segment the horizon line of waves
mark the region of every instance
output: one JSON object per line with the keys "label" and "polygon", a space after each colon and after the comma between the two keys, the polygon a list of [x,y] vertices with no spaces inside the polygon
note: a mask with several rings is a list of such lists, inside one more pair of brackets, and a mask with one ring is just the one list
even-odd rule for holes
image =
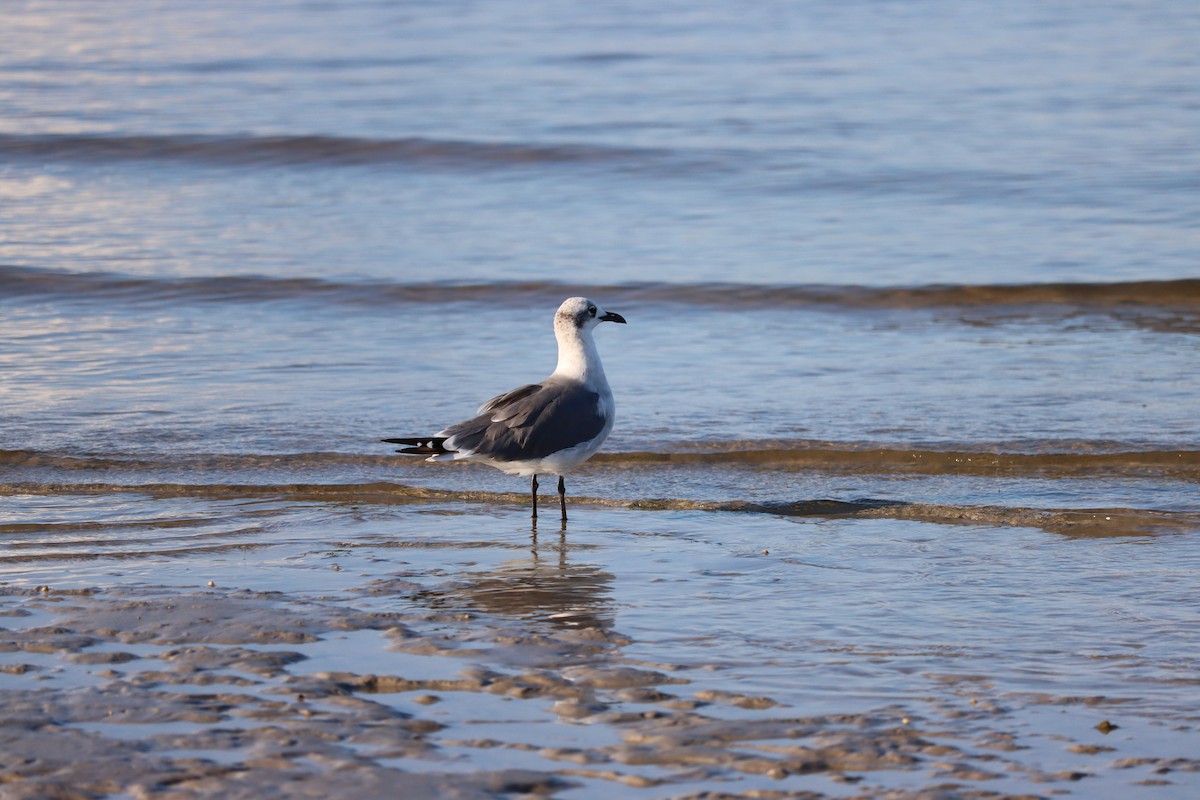
{"label": "horizon line of waves", "polygon": [[[619,499],[576,496],[573,504],[641,511],[697,511],[715,513],[744,513],[825,519],[883,519],[937,524],[1041,529],[1053,533],[1081,537],[1110,537],[1139,536],[1200,530],[1200,513],[1137,508],[1036,508],[1012,506],[925,503],[900,500],[867,498],[840,500],[822,498],[767,502],[745,501],[710,501],[667,498],[645,499]],[[307,503],[394,505],[435,505],[450,502],[527,506],[529,497],[523,492],[450,491],[422,488],[387,481],[353,484],[297,484],[243,485],[162,483],[140,485],[106,483],[14,485],[0,486],[0,494],[76,495],[133,494],[156,498],[261,499]]]}
{"label": "horizon line of waves", "polygon": [[176,134],[116,135],[99,134],[0,134],[0,157],[96,163],[120,161],[167,161],[225,166],[423,166],[477,168],[498,168],[537,165],[610,165],[632,169],[662,167],[681,161],[681,157],[666,149],[606,146],[600,145],[480,141],[410,137],[387,139],[325,135]]}
{"label": "horizon line of waves", "polygon": [[1194,315],[1200,308],[1200,278],[1111,282],[1062,282],[1019,284],[937,284],[906,286],[871,286],[824,284],[790,285],[713,282],[695,283],[644,282],[603,285],[534,281],[396,283],[387,281],[342,281],[313,277],[281,278],[259,275],[147,276],[110,272],[77,272],[0,264],[0,296],[63,297],[80,300],[147,302],[244,302],[305,301],[365,306],[434,305],[482,303],[525,307],[538,302],[558,303],[562,297],[576,295],[603,296],[609,305],[685,305],[734,310],[753,309],[807,309],[918,310],[959,309],[974,313],[995,309],[1004,314],[1023,311],[1051,310],[1063,314],[1103,311],[1114,314],[1170,311],[1185,315],[1180,321],[1200,322]]}
{"label": "horizon line of waves", "polygon": [[[221,167],[295,168],[300,167],[357,167],[468,170],[584,166],[653,177],[714,179],[723,176],[752,176],[756,189],[791,194],[939,195],[954,201],[973,201],[979,198],[1018,197],[1038,202],[1078,204],[1085,193],[1093,202],[1099,185],[1092,175],[1058,175],[1002,169],[965,169],[948,166],[926,169],[856,164],[849,170],[828,167],[818,154],[802,150],[752,147],[637,146],[576,141],[468,139],[421,136],[379,137],[307,133],[187,133],[183,132],[119,133],[98,132],[0,133],[0,160],[25,160],[37,163],[80,163],[159,162]],[[1195,175],[1177,170],[1138,169],[1122,175],[1122,184],[1160,192],[1194,192],[1197,186]]]}
{"label": "horizon line of waves", "polygon": [[[1006,477],[1152,477],[1200,481],[1200,449],[1131,449],[1104,442],[1048,442],[1020,450],[988,450],[909,448],[866,443],[763,441],[687,443],[684,449],[602,452],[590,460],[599,467],[653,468],[730,467],[779,472],[800,471],[863,474],[919,474]],[[387,449],[379,453],[312,452],[273,454],[231,454],[175,453],[159,457],[129,454],[92,455],[28,450],[0,450],[0,465],[16,469],[80,473],[114,471],[168,474],[182,469],[252,476],[351,467],[387,469],[399,465],[421,469],[434,467],[421,459],[399,456]],[[457,468],[464,465],[441,465],[437,468]]]}

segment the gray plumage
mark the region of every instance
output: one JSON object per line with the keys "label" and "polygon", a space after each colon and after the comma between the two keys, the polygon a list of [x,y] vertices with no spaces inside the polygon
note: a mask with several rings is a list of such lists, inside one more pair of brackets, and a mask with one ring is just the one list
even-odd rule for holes
{"label": "gray plumage", "polygon": [[487,456],[496,461],[510,462],[544,458],[594,439],[605,428],[605,420],[601,413],[599,393],[576,383],[552,376],[541,383],[524,386],[492,399],[483,406],[479,416],[447,427],[442,434],[447,438],[453,438],[457,449]]}
{"label": "gray plumage", "polygon": [[525,385],[487,401],[473,418],[452,425],[431,436],[384,439],[385,442],[407,445],[399,453],[428,456],[429,461],[465,460],[484,463],[511,474],[531,476],[533,518],[537,517],[537,474],[549,472],[557,475],[563,522],[566,518],[564,473],[587,460],[598,450],[613,426],[616,406],[590,331],[602,321],[626,323],[622,315],[602,311],[596,303],[579,296],[565,300],[555,314],[554,326],[558,347],[558,364],[554,372],[541,383]]}

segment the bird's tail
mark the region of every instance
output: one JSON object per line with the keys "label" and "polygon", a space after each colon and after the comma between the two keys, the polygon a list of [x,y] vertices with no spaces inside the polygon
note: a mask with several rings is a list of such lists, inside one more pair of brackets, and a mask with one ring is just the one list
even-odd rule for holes
{"label": "bird's tail", "polygon": [[390,438],[381,440],[387,443],[406,445],[406,447],[395,451],[402,454],[425,455],[439,455],[451,452],[443,446],[448,437],[434,437],[406,438]]}

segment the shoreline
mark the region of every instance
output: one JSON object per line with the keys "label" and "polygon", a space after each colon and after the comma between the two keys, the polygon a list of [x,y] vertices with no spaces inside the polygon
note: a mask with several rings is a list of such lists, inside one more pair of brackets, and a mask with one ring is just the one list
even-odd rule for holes
{"label": "shoreline", "polygon": [[[905,605],[871,610],[888,596],[937,598],[934,588],[897,583],[859,610],[843,601],[779,608],[779,591],[809,596],[810,587],[777,583],[784,574],[828,581],[826,594],[862,569],[864,554],[884,541],[987,542],[986,530],[891,519],[797,519],[585,507],[567,531],[530,531],[523,509],[335,505],[302,506],[229,552],[96,558],[78,563],[66,584],[33,572],[0,583],[0,691],[7,712],[0,724],[0,797],[240,797],[354,794],[360,798],[410,796],[605,798],[773,797],[968,798],[1087,796],[1101,786],[1149,798],[1200,785],[1200,761],[1186,752],[1200,721],[1200,706],[1173,703],[1175,679],[1146,679],[1144,667],[1129,666],[1132,682],[1101,670],[1080,686],[1067,679],[1078,655],[1066,641],[1002,664],[989,648],[1006,647],[1013,633],[913,620]],[[1071,538],[1015,528],[1017,550],[1045,542],[1071,549]],[[1116,665],[1144,651],[1114,641]],[[992,612],[1019,628],[1011,611]]]}

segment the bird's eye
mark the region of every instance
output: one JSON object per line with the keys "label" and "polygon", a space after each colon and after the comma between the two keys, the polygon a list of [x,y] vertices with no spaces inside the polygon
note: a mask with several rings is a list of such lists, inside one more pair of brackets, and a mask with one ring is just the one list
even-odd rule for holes
{"label": "bird's eye", "polygon": [[588,313],[590,317],[595,317],[597,313],[597,307],[594,305],[589,305],[588,309]]}

